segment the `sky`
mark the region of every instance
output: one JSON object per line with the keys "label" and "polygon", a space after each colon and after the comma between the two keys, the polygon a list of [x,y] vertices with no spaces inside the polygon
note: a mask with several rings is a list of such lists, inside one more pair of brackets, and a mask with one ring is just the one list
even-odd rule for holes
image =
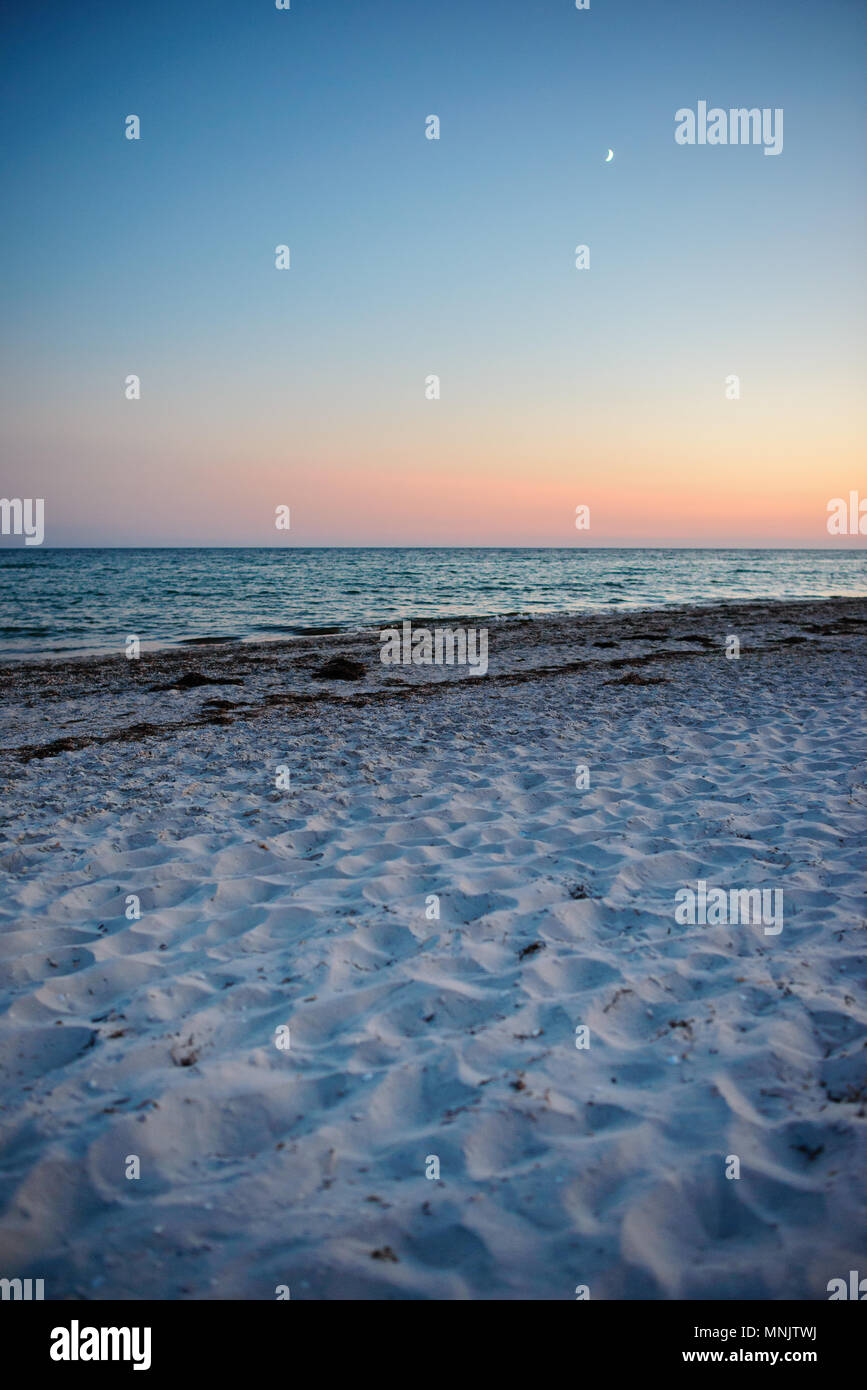
{"label": "sky", "polygon": [[[45,545],[867,545],[867,536],[828,536],[827,502],[856,490],[865,500],[865,123],[861,114],[867,11],[853,0],[689,2],[528,0],[292,0],[288,11],[267,0],[152,0],[148,5],[7,0],[0,28],[0,175],[3,187],[0,400],[3,496],[45,498]],[[707,106],[783,108],[783,148],[675,143],[675,111]],[[125,138],[127,115],[140,117],[141,139]],[[290,269],[275,268],[276,246],[290,246]],[[589,507],[590,529],[575,530],[576,506]],[[589,269],[576,269],[575,246],[590,247]],[[291,529],[275,530],[279,506],[290,507]],[[425,138],[427,116],[439,117],[440,140]],[[125,382],[139,376],[141,399],[126,399]],[[425,398],[429,376],[440,377],[440,399]]]}

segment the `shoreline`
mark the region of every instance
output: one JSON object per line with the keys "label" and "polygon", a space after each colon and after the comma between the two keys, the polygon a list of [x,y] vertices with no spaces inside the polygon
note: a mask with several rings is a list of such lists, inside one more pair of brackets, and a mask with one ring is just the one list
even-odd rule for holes
{"label": "shoreline", "polygon": [[[867,634],[867,597],[811,601],[775,600],[522,619],[488,628],[490,648],[485,675],[475,675],[466,666],[381,664],[379,630],[373,629],[257,643],[213,642],[143,652],[137,660],[118,654],[0,664],[4,696],[0,706],[0,769],[11,770],[15,762],[58,755],[103,739],[145,738],[210,723],[229,726],[238,719],[251,720],[275,707],[298,707],[328,701],[354,704],[406,698],[424,689],[471,680],[492,687],[563,676],[587,669],[637,682],[654,663],[722,655],[727,634],[738,635],[745,658],[778,646],[806,645],[817,654],[833,650],[837,642]],[[316,671],[335,658],[344,658],[365,667],[358,679],[317,678]],[[455,619],[426,619],[424,625],[459,626]],[[176,682],[201,679],[201,684],[179,689]]]}
{"label": "shoreline", "polygon": [[[141,653],[149,655],[226,646],[240,648],[280,645],[291,646],[296,642],[334,637],[343,638],[378,632],[407,621],[418,627],[438,623],[450,626],[506,628],[527,623],[612,619],[691,610],[700,613],[730,607],[829,604],[867,601],[867,591],[788,597],[754,595],[656,601],[645,598],[600,600],[586,607],[537,611],[511,610],[496,612],[471,612],[446,614],[405,614],[366,621],[359,626],[343,620],[314,624],[261,624],[247,631],[188,634],[142,642]],[[85,660],[108,660],[123,651],[126,639],[118,633],[115,647],[82,645],[49,648],[40,646],[4,651],[0,644],[0,669],[9,670],[19,666],[64,664]]]}

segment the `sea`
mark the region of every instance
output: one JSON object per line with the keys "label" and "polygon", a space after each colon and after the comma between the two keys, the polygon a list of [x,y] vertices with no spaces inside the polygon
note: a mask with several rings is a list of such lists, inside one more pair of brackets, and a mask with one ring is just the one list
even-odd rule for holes
{"label": "sea", "polygon": [[803,599],[867,595],[867,549],[507,548],[31,548],[19,546],[0,549],[0,660],[13,661],[122,651],[128,635],[138,636],[142,650],[225,640],[251,642],[383,627],[404,619],[496,622],[536,616],[717,603],[724,600]]}

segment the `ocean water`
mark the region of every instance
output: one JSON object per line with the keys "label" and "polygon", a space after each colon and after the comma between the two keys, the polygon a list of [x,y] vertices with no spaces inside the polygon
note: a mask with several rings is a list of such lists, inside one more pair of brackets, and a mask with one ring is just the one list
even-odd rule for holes
{"label": "ocean water", "polygon": [[383,626],[402,619],[506,620],[521,616],[767,598],[785,599],[867,595],[867,550],[778,550],[514,548],[260,548],[49,549],[18,547],[0,549],[0,658],[10,660],[122,650],[127,636],[136,633],[143,649],[221,638],[251,641]]}

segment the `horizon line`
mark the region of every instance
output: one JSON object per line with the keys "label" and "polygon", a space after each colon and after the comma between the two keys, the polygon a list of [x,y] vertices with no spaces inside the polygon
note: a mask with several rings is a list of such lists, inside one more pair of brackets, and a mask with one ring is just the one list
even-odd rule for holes
{"label": "horizon line", "polygon": [[529,551],[552,550],[569,550],[577,553],[596,550],[620,550],[637,551],[660,550],[709,551],[760,551],[767,552],[800,551],[823,553],[867,553],[867,544],[859,546],[823,546],[794,543],[787,545],[698,545],[661,543],[638,545],[612,544],[575,545],[525,544],[439,544],[409,543],[356,544],[334,543],[279,545],[231,543],[158,543],[113,545],[91,543],[31,546],[19,545],[0,545],[0,553],[27,553],[34,555],[40,552],[75,550],[239,550],[288,551],[331,550],[439,550],[450,551],[473,550],[525,550]]}

